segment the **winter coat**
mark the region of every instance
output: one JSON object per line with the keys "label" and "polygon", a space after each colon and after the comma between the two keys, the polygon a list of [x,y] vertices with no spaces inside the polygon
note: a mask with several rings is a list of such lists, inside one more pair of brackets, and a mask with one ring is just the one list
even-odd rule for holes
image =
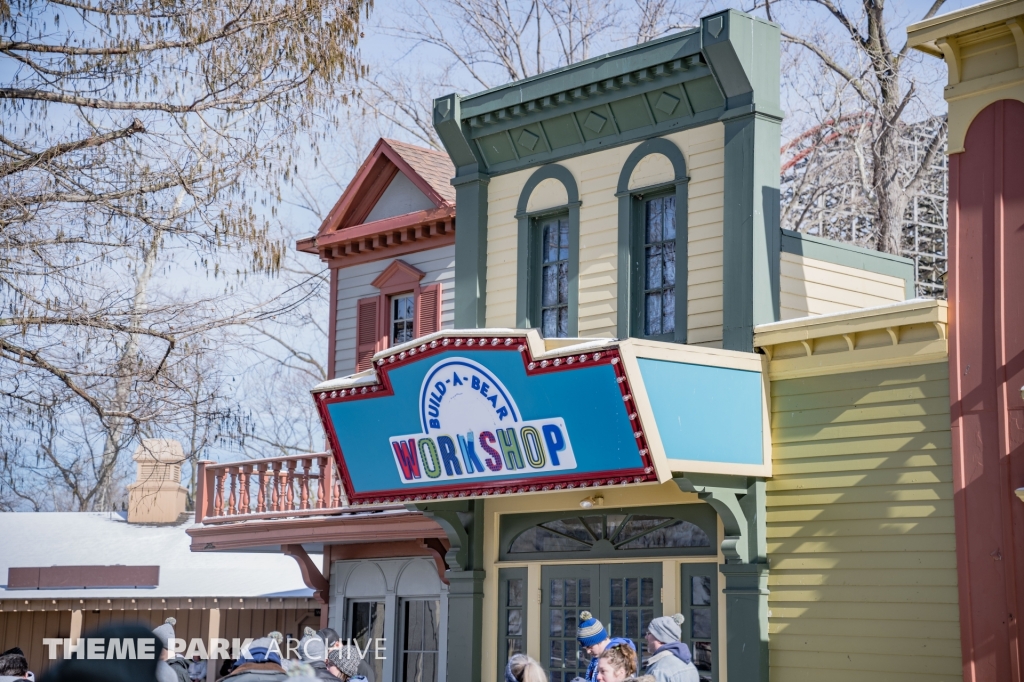
{"label": "winter coat", "polygon": [[[599,657],[593,657],[583,678],[584,682],[597,682],[597,668]],[[605,648],[610,648],[617,645],[626,645],[630,648],[635,650],[635,646],[631,640],[617,637],[610,639],[608,644]]]}
{"label": "winter coat", "polygon": [[175,675],[177,682],[191,682],[188,672],[188,661],[180,656],[166,661],[167,664]]}
{"label": "winter coat", "polygon": [[223,679],[232,682],[274,682],[287,679],[287,674],[282,666],[276,663],[270,662],[249,662],[238,666],[227,676]]}
{"label": "winter coat", "polygon": [[328,670],[324,661],[318,660],[313,661],[308,661],[307,663],[314,671],[315,675],[318,680],[323,680],[329,682],[338,682],[339,678],[335,676]]}
{"label": "winter coat", "polygon": [[648,661],[643,674],[653,676],[657,682],[699,682],[699,675],[694,665],[690,662],[684,661],[680,656],[682,651],[670,645],[661,647]]}

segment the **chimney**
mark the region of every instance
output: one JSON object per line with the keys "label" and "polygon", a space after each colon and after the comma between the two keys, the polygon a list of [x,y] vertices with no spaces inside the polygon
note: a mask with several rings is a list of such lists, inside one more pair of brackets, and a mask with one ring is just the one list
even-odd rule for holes
{"label": "chimney", "polygon": [[129,485],[128,523],[174,523],[186,509],[187,490],[180,485],[182,464],[186,458],[181,445],[177,440],[144,439],[133,456],[137,468],[136,481]]}

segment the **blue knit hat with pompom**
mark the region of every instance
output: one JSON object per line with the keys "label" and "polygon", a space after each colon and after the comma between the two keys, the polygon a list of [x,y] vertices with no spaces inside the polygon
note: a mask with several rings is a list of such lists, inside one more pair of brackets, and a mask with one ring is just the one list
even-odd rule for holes
{"label": "blue knit hat with pompom", "polygon": [[581,644],[586,647],[592,646],[608,639],[608,635],[602,623],[598,620],[588,611],[582,611],[579,616],[580,620],[577,632],[577,637]]}

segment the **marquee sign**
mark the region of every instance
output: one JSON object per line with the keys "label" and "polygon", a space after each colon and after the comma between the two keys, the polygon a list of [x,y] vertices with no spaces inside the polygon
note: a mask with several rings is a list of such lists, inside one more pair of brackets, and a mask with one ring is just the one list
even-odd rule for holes
{"label": "marquee sign", "polygon": [[350,500],[355,504],[423,500],[647,482],[658,480],[618,348],[567,348],[558,356],[538,359],[530,348],[544,342],[524,336],[453,336],[442,333],[427,337],[421,345],[399,347],[391,355],[376,356],[373,377],[366,373],[320,385],[313,393]]}

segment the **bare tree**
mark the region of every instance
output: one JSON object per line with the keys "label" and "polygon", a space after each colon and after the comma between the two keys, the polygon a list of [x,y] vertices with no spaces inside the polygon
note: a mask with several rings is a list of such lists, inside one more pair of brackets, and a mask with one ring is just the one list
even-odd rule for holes
{"label": "bare tree", "polygon": [[[908,110],[915,97],[915,83],[907,75],[908,44],[896,50],[890,43],[892,11],[886,12],[885,0],[863,0],[855,10],[848,9],[838,0],[803,0],[795,6],[815,6],[824,10],[832,21],[828,28],[811,35],[802,35],[788,29],[783,19],[783,39],[810,52],[845,87],[834,98],[838,102],[847,89],[853,93],[857,114],[868,114],[855,126],[836,127],[842,117],[832,116],[820,122],[837,134],[854,136],[852,149],[862,155],[863,161],[856,170],[850,168],[845,177],[858,177],[872,214],[874,231],[874,249],[900,255],[904,221],[910,196],[921,186],[936,154],[940,152],[946,134],[942,127],[935,131],[924,155],[909,173],[901,157],[900,140]],[[935,0],[920,19],[927,19],[938,12],[946,0]],[[772,4],[761,5],[771,18]],[[776,13],[781,3],[775,2]]]}
{"label": "bare tree", "polygon": [[[50,496],[52,505],[98,510],[115,505],[124,456],[139,437],[196,419],[224,421],[228,393],[210,379],[210,355],[227,350],[230,326],[262,319],[268,307],[247,292],[254,280],[279,273],[284,245],[271,231],[282,184],[294,174],[297,142],[315,147],[336,121],[337,102],[345,100],[361,70],[357,47],[365,0],[274,1],[256,4],[241,0],[118,0],[94,4],[70,0],[0,2],[0,63],[11,78],[0,86],[0,420],[0,453],[5,467],[26,472],[0,484],[0,501]],[[204,427],[197,424],[194,443],[205,442]]]}

